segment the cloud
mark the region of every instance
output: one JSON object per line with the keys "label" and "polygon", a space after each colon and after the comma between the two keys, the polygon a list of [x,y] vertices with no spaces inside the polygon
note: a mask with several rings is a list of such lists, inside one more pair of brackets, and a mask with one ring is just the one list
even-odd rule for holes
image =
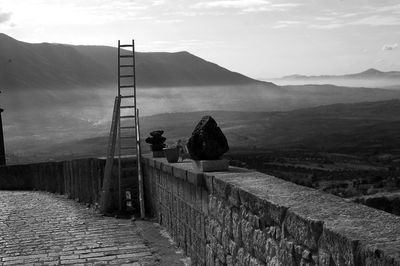
{"label": "cloud", "polygon": [[294,21],[286,20],[284,21],[278,21],[272,28],[276,29],[285,28],[296,25],[303,23],[300,21]]}
{"label": "cloud", "polygon": [[164,0],[154,0],[153,3],[154,6],[162,5],[166,3],[166,1]]}
{"label": "cloud", "polygon": [[394,50],[398,48],[398,44],[396,43],[394,44],[385,44],[382,48],[383,51],[389,51]]}
{"label": "cloud", "polygon": [[11,13],[7,12],[1,12],[0,10],[0,24],[5,23],[9,21],[11,17]]}
{"label": "cloud", "polygon": [[386,15],[388,16],[382,15],[373,15],[356,20],[349,23],[347,24],[354,25],[359,25],[378,26],[393,26],[400,25],[400,17],[398,16]]}
{"label": "cloud", "polygon": [[157,23],[168,24],[175,23],[179,23],[183,21],[182,19],[156,19],[155,22]]}
{"label": "cloud", "polygon": [[199,8],[213,8],[217,7],[224,8],[233,8],[240,9],[245,8],[258,7],[268,5],[271,3],[269,1],[261,0],[222,0],[220,1],[201,2],[196,4],[195,3],[194,7]]}
{"label": "cloud", "polygon": [[[315,29],[335,29],[342,28],[348,26],[369,26],[373,27],[378,26],[400,26],[400,16],[388,15],[370,15],[362,18],[352,19],[338,19],[330,21],[326,18],[326,24],[315,23],[310,25],[309,27]],[[324,20],[316,19],[322,22]]]}
{"label": "cloud", "polygon": [[200,2],[192,6],[194,8],[203,8],[210,9],[215,8],[236,9],[240,10],[244,12],[250,12],[273,11],[284,11],[288,9],[300,6],[302,4],[292,3],[288,3],[274,4],[269,1],[265,0],[217,0],[219,1],[214,1]]}
{"label": "cloud", "polygon": [[340,28],[346,26],[346,24],[338,23],[331,23],[329,24],[322,24],[324,25],[316,24],[312,24],[308,27],[310,28],[315,29],[335,29]]}
{"label": "cloud", "polygon": [[395,4],[397,5],[393,5],[381,7],[377,9],[375,9],[375,13],[376,11],[381,12],[390,12],[396,14],[400,14],[400,4]]}

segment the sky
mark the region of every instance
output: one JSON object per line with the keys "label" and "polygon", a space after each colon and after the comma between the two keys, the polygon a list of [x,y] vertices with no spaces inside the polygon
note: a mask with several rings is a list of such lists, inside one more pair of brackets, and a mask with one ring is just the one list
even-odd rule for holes
{"label": "sky", "polygon": [[376,68],[383,71],[400,70],[400,0],[213,0],[78,0],[0,0],[0,31],[18,40],[37,43],[41,42],[116,46],[118,40],[128,43],[134,37],[138,51],[147,52],[156,51],[175,52],[184,50],[229,69],[256,78],[266,79],[294,74],[316,75],[329,74],[335,75],[360,72],[370,68]]}

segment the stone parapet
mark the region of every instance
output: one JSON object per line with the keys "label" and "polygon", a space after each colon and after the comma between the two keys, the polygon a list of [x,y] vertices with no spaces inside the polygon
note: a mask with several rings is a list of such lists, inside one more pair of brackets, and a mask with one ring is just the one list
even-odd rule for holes
{"label": "stone parapet", "polygon": [[[50,162],[16,165],[0,166],[0,190],[35,190],[46,191],[65,195],[80,202],[92,205],[98,205],[104,173],[105,160],[96,158],[85,158],[70,161]],[[121,180],[125,186],[121,189],[123,198],[126,190],[130,190],[133,197],[133,206],[137,208],[138,204],[137,189],[138,189],[137,182],[136,158],[130,158],[122,160],[122,166],[127,165],[134,169],[123,173]],[[118,177],[117,160],[115,160],[113,171],[112,196],[113,208],[118,209]]]}
{"label": "stone parapet", "polygon": [[321,265],[325,266],[344,265],[400,265],[400,217],[358,204],[345,202],[342,198],[288,182],[272,176],[240,168],[232,167],[227,172],[198,173],[193,170],[190,161],[171,164],[162,158],[154,158],[143,156],[146,208],[150,215],[157,217],[160,223],[167,228],[176,241],[192,259],[196,264],[207,265]]}

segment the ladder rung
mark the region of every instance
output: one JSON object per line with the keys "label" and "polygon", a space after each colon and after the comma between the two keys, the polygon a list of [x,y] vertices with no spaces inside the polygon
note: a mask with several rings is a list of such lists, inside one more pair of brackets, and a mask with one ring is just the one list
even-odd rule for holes
{"label": "ladder rung", "polygon": [[127,105],[129,106],[120,106],[121,109],[131,108],[135,108],[135,106],[131,105]]}
{"label": "ladder rung", "polygon": [[120,75],[120,78],[124,78],[133,77],[135,76],[131,74],[129,75]]}
{"label": "ladder rung", "polygon": [[135,86],[133,85],[120,85],[120,88],[132,88]]}
{"label": "ladder rung", "polygon": [[121,126],[120,129],[133,129],[137,127],[134,126]]}
{"label": "ladder rung", "polygon": [[122,136],[119,138],[124,139],[134,139],[137,137],[135,136]]}
{"label": "ladder rung", "polygon": [[135,170],[136,172],[137,168],[131,167],[128,168],[121,168],[122,171],[134,171]]}
{"label": "ladder rung", "polygon": [[124,98],[133,98],[136,96],[134,95],[126,95],[122,96],[122,95],[119,97]]}
{"label": "ladder rung", "polygon": [[120,55],[120,58],[131,58],[134,56],[132,55]]}
{"label": "ladder rung", "polygon": [[133,47],[133,45],[131,44],[122,44],[124,45],[119,45],[119,47]]}
{"label": "ladder rung", "polygon": [[127,115],[123,116],[120,116],[120,118],[133,118],[136,116],[132,115]]}
{"label": "ladder rung", "polygon": [[120,147],[120,149],[136,149],[136,146],[127,146],[125,147]]}
{"label": "ladder rung", "polygon": [[134,65],[132,64],[122,64],[124,65],[120,65],[120,67],[134,67]]}

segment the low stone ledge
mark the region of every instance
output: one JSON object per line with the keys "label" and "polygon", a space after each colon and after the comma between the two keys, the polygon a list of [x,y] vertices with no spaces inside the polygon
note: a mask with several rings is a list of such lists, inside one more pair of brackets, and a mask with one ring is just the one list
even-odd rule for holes
{"label": "low stone ledge", "polygon": [[[200,186],[211,195],[208,203],[210,212],[207,218],[215,235],[209,239],[216,240],[207,244],[207,261],[219,260],[219,262],[257,260],[267,262],[271,260],[278,261],[287,265],[300,265],[300,261],[314,265],[400,265],[400,217],[361,205],[347,202],[336,196],[288,182],[278,178],[250,170],[230,166],[229,171],[222,172],[200,173],[194,171],[190,162],[169,164],[165,158],[151,158],[145,156],[144,164],[162,170],[172,166],[172,175],[176,178],[186,178],[187,182]],[[229,243],[237,248],[228,248]]]}

